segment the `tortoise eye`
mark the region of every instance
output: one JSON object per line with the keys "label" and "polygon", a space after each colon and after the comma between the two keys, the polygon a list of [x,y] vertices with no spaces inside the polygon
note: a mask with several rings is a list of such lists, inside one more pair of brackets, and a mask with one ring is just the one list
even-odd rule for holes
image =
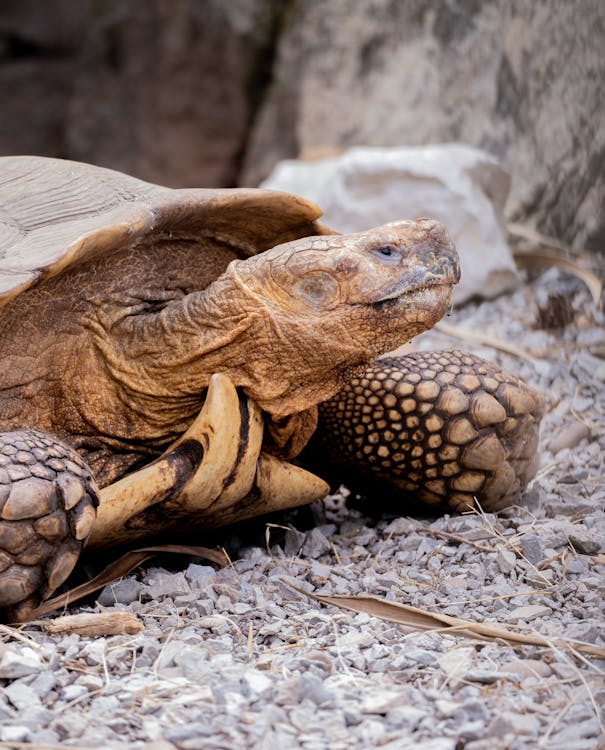
{"label": "tortoise eye", "polygon": [[394,259],[400,256],[399,250],[395,247],[391,245],[385,245],[379,247],[375,249],[375,253],[383,258]]}

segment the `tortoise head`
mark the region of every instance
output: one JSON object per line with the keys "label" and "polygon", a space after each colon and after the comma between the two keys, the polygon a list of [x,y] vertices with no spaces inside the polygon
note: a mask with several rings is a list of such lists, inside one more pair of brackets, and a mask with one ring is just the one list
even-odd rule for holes
{"label": "tortoise head", "polygon": [[257,387],[248,386],[247,390],[264,408],[276,417],[295,412],[326,399],[354,369],[395,348],[419,333],[432,327],[448,310],[453,285],[459,280],[459,266],[456,252],[444,226],[435,220],[421,219],[416,221],[399,221],[358,234],[313,236],[280,245],[247,260],[232,262],[225,273],[237,286],[239,299],[258,323],[254,331],[254,348],[247,356],[268,366],[262,377],[254,378]]}

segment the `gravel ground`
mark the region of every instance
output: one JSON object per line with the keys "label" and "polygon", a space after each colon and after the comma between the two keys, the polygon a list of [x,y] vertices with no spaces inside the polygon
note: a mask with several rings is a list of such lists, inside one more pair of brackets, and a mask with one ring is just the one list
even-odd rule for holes
{"label": "gravel ground", "polygon": [[[408,632],[399,624],[321,604],[287,587],[286,581],[319,594],[369,594],[442,613],[555,637],[562,636],[604,646],[605,552],[604,482],[605,336],[602,313],[595,310],[583,285],[553,269],[510,295],[457,311],[447,320],[511,343],[535,357],[534,363],[463,341],[464,348],[500,362],[546,393],[551,403],[543,426],[541,470],[519,506],[495,516],[477,514],[436,518],[372,517],[344,503],[345,490],[312,508],[313,528],[300,513],[273,519],[275,526],[253,524],[224,539],[234,564],[219,571],[198,562],[172,561],[173,568],[148,567],[103,590],[96,606],[81,607],[79,611],[128,611],[136,614],[145,628],[138,634],[104,637],[50,636],[35,625],[0,632],[0,747],[145,747],[154,750],[232,748],[288,749],[413,748],[417,750],[590,749],[605,747],[605,660],[574,655],[560,648],[481,643],[438,632]],[[433,332],[422,339],[421,348],[461,347],[462,343]],[[549,332],[532,326],[538,316],[543,323],[571,321],[563,328]]]}

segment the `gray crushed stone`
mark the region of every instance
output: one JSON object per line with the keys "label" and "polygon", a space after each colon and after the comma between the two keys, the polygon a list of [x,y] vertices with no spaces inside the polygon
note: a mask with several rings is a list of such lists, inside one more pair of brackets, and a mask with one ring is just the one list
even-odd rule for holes
{"label": "gray crushed stone", "polygon": [[[561,649],[472,641],[439,632],[408,632],[395,623],[319,604],[286,585],[321,594],[369,594],[444,614],[539,633],[553,639],[562,636],[605,647],[604,609],[605,595],[605,430],[605,326],[582,284],[551,270],[512,294],[453,312],[450,321],[522,347],[535,361],[520,359],[465,340],[464,347],[519,373],[548,396],[539,473],[519,505],[496,516],[478,514],[435,518],[371,517],[345,500],[345,489],[312,508],[314,528],[297,525],[297,516],[285,516],[261,534],[240,532],[230,541],[233,564],[219,571],[201,561],[170,570],[153,565],[104,589],[95,608],[135,612],[145,627],[140,634],[107,637],[49,636],[34,625],[0,632],[0,741],[48,746],[183,750],[235,748],[329,750],[379,747],[385,750],[479,750],[508,749],[595,750],[605,735],[605,661],[589,656],[578,658]],[[558,332],[534,329],[535,293],[564,288],[575,314],[574,322]],[[434,331],[421,339],[421,348],[458,347],[462,344]]]}

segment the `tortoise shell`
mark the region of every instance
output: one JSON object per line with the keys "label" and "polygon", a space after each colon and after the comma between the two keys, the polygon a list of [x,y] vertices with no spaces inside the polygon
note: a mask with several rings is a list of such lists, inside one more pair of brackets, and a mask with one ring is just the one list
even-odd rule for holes
{"label": "tortoise shell", "polygon": [[255,189],[173,189],[152,184],[115,171],[87,164],[38,156],[11,156],[0,158],[0,307],[25,290],[58,274],[66,268],[101,254],[107,254],[139,242],[144,238],[157,233],[195,234],[220,240],[237,250],[245,257],[256,254],[280,243],[323,232],[316,222],[321,213],[318,207],[302,198],[285,193]]}

